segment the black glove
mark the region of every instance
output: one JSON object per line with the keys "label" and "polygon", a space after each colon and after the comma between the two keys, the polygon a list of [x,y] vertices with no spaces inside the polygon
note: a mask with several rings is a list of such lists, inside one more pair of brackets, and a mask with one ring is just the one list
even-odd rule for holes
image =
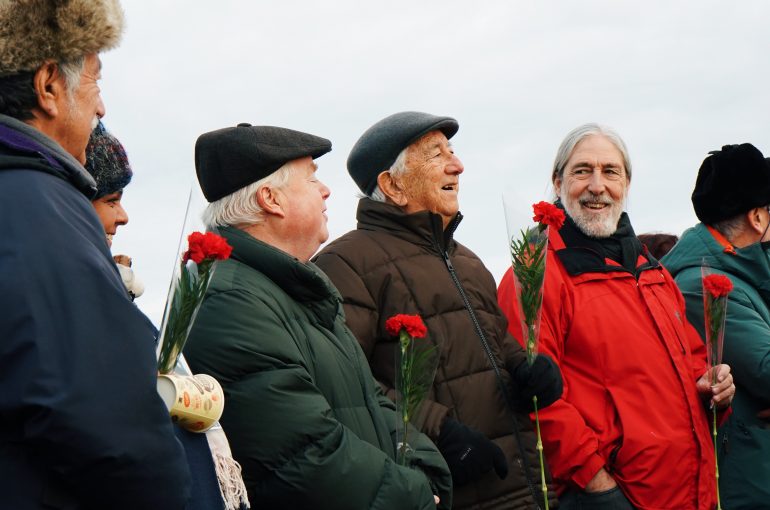
{"label": "black glove", "polygon": [[488,439],[481,433],[451,418],[447,417],[442,425],[437,445],[440,452],[448,464],[451,473],[454,486],[462,486],[478,479],[493,468],[500,479],[505,479],[508,473],[508,465],[503,451],[493,442]]}
{"label": "black glove", "polygon": [[514,384],[514,396],[515,404],[520,410],[533,411],[532,397],[536,395],[539,409],[549,406],[561,397],[563,389],[563,383],[560,371],[554,361],[547,354],[539,354],[535,358],[531,367],[526,360],[513,367],[507,367]]}

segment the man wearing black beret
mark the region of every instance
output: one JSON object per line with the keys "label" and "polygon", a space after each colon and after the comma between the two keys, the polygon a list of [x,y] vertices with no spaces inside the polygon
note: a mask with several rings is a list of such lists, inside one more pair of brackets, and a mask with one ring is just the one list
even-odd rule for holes
{"label": "man wearing black beret", "polygon": [[766,421],[770,404],[770,263],[767,250],[770,239],[770,167],[760,151],[750,144],[724,146],[721,151],[714,151],[702,162],[692,196],[694,209],[701,223],[686,231],[679,242],[662,261],[674,276],[686,300],[688,318],[704,337],[704,310],[700,268],[704,259],[714,273],[727,275],[735,287],[728,297],[727,314],[724,337],[723,360],[735,369],[734,380],[737,388],[732,414],[720,429],[718,439],[719,480],[721,500],[724,508],[739,510],[767,508],[770,500],[770,435]]}
{"label": "man wearing black beret", "polygon": [[331,150],[331,143],[324,138],[283,128],[242,124],[200,135],[195,148],[196,169],[202,191],[210,203],[203,216],[208,228],[217,229],[233,248],[232,256],[217,267],[184,351],[194,372],[211,374],[223,384],[227,403],[221,422],[231,442],[234,456],[241,464],[250,499],[258,508],[337,509],[394,508],[424,510],[437,507],[433,495],[440,497],[439,508],[451,508],[451,479],[445,462],[427,436],[415,435],[413,466],[407,467],[394,463],[395,409],[374,379],[361,350],[345,323],[338,293],[326,276],[308,260],[328,237],[325,201],[331,192],[317,177],[315,159]]}
{"label": "man wearing black beret", "polygon": [[551,359],[540,357],[530,370],[523,350],[506,331],[506,320],[496,304],[495,281],[478,257],[452,237],[461,220],[458,202],[459,178],[464,169],[449,143],[460,127],[455,119],[416,112],[399,112],[376,123],[360,137],[349,155],[347,164],[350,175],[366,196],[360,200],[357,213],[358,229],[344,235],[321,251],[315,261],[327,273],[342,294],[348,323],[363,347],[376,378],[391,395],[395,386],[394,363],[397,341],[386,332],[384,324],[389,317],[400,313],[421,315],[427,325],[429,341],[437,347],[440,359],[435,381],[421,410],[422,430],[434,440],[449,464],[455,488],[454,507],[496,509],[535,508],[542,499],[539,490],[539,466],[535,450],[535,439],[525,405],[535,392],[546,407],[561,395],[561,378]]}

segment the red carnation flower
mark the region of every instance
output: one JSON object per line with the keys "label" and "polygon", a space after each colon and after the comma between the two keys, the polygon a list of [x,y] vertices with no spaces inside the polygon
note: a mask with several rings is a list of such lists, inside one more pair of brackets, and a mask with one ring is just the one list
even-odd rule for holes
{"label": "red carnation flower", "polygon": [[563,211],[553,204],[543,201],[542,201],[533,205],[533,209],[534,213],[533,220],[544,226],[550,226],[557,230],[561,228],[565,220],[565,215]]}
{"label": "red carnation flower", "polygon": [[228,259],[232,251],[232,248],[223,237],[211,232],[204,233],[194,232],[188,236],[188,250],[184,253],[183,258],[184,263],[190,260],[199,265],[204,259],[219,260],[223,260]]}
{"label": "red carnation flower", "polygon": [[704,277],[703,280],[703,287],[714,299],[727,296],[733,290],[733,284],[727,276],[718,274],[712,274]]}
{"label": "red carnation flower", "polygon": [[416,315],[396,314],[385,321],[385,328],[388,334],[392,336],[398,336],[401,330],[405,329],[408,334],[414,338],[424,338],[427,332],[427,329],[420,316]]}

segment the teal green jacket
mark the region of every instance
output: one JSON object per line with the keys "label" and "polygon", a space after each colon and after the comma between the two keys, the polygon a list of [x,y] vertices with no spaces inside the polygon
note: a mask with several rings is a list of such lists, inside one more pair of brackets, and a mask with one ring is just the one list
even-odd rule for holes
{"label": "teal green jacket", "polygon": [[734,254],[729,254],[702,223],[684,232],[680,241],[661,262],[671,272],[685,297],[688,318],[704,338],[705,325],[701,277],[701,268],[704,257],[714,273],[724,274],[732,280],[734,289],[729,296],[723,351],[723,362],[731,366],[736,388],[732,414],[719,430],[717,451],[720,470],[720,494],[723,507],[730,510],[751,509],[770,509],[770,427],[756,416],[759,411],[770,408],[770,259],[760,243],[736,250]]}
{"label": "teal green jacket", "polygon": [[221,421],[230,441],[234,456],[240,463],[253,508],[332,509],[435,509],[433,494],[441,496],[441,508],[451,508],[451,476],[444,460],[427,437],[414,431],[410,443],[416,451],[412,469],[394,463],[396,416],[393,402],[384,397],[355,338],[345,325],[340,296],[328,279],[314,264],[305,264],[239,230],[228,227],[220,232],[234,248],[231,258],[218,264],[184,351],[193,372],[213,375],[225,390],[225,408]]}

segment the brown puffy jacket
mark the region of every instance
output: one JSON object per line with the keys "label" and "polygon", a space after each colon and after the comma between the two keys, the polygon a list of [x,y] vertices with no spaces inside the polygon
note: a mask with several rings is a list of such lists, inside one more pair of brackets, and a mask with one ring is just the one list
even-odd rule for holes
{"label": "brown puffy jacket", "polygon": [[[454,509],[518,509],[543,507],[535,439],[528,414],[511,412],[499,385],[510,388],[510,377],[504,365],[522,361],[526,355],[518,343],[506,332],[507,321],[498,307],[494,279],[476,255],[451,238],[461,218],[459,213],[444,232],[439,216],[426,211],[407,215],[397,207],[362,198],[357,211],[358,228],[335,240],[317,255],[315,261],[328,275],[343,296],[347,323],[361,344],[375,376],[392,397],[395,378],[395,339],[387,335],[383,324],[390,316],[401,313],[422,315],[428,329],[428,338],[439,347],[440,360],[433,386],[422,409],[423,430],[436,442],[444,417],[449,416],[481,432],[502,447],[509,464],[509,475],[501,481],[492,470],[477,481],[454,489]],[[495,372],[474,322],[474,316],[499,369],[499,377]],[[548,495],[553,495],[552,508],[556,506],[555,494],[551,489]],[[462,293],[466,296],[472,315],[466,306]],[[526,463],[529,481],[523,471]],[[527,462],[521,462],[523,450]]]}

